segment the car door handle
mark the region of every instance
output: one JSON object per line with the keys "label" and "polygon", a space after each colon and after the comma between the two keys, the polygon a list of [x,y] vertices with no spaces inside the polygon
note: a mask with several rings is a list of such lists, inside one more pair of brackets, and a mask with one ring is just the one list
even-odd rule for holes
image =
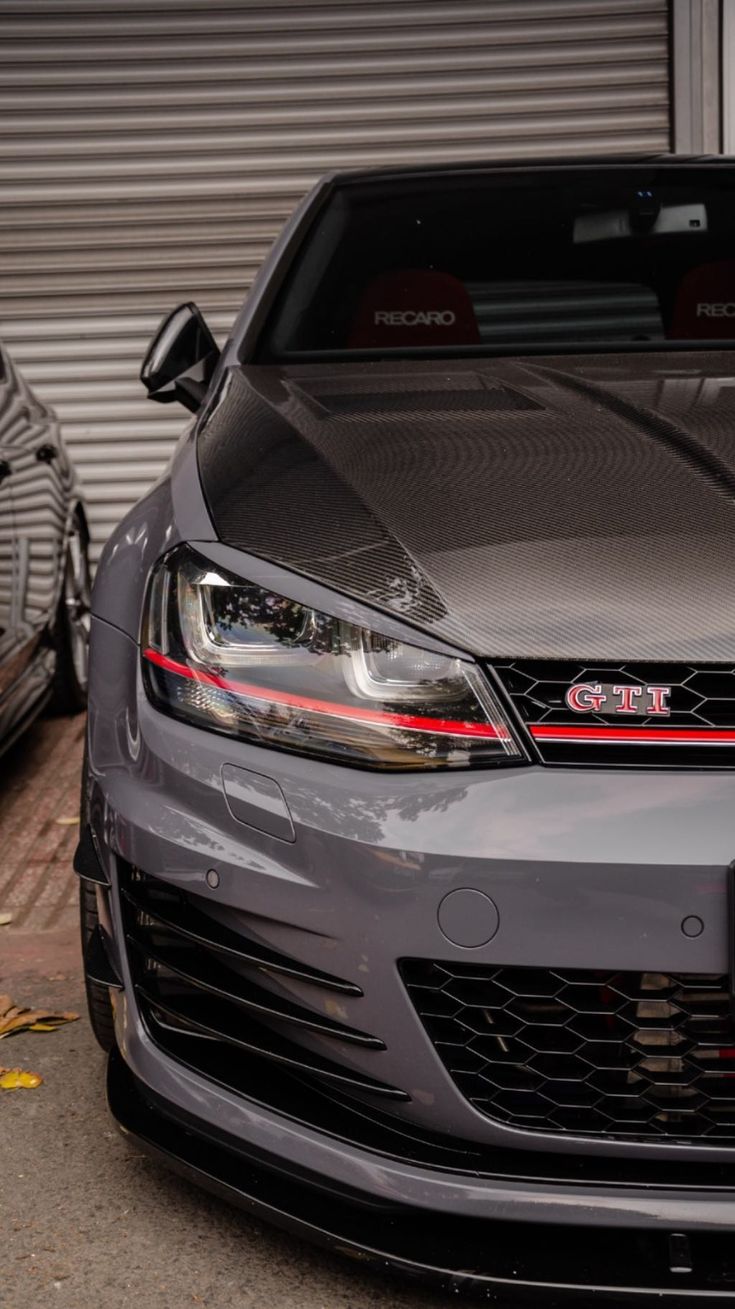
{"label": "car door handle", "polygon": [[0,484],[10,477],[12,471],[11,464],[6,459],[0,458]]}
{"label": "car door handle", "polygon": [[57,458],[59,452],[57,447],[50,443],[44,443],[36,449],[36,458],[39,462],[46,463],[50,463]]}

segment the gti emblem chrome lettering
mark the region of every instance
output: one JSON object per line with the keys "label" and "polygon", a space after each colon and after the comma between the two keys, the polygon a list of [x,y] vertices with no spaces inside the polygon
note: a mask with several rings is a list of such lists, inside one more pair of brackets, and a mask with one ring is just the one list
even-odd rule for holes
{"label": "gti emblem chrome lettering", "polygon": [[568,688],[565,698],[567,707],[577,713],[597,713],[651,717],[670,717],[669,701],[671,694],[671,686],[623,684],[579,683]]}

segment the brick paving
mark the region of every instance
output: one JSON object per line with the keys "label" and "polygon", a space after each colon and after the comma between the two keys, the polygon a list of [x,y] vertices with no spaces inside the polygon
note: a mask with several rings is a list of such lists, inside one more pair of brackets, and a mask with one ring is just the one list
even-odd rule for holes
{"label": "brick paving", "polygon": [[0,928],[0,957],[3,938],[10,934],[75,928],[77,921],[77,880],[72,870],[72,858],[78,835],[79,788],[84,736],[84,717],[40,719],[0,761],[0,911],[13,914],[11,925]]}

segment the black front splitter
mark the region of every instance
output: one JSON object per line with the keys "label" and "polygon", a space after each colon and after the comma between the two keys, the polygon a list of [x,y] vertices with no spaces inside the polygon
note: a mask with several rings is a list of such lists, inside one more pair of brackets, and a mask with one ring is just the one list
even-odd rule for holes
{"label": "black front splitter", "polygon": [[[112,1051],[108,1067],[108,1102],[118,1126],[146,1151],[182,1175],[260,1217],[303,1238],[381,1270],[430,1279],[453,1291],[464,1290],[494,1301],[543,1304],[544,1309],[560,1309],[573,1303],[648,1306],[686,1307],[735,1303],[735,1233],[718,1231],[677,1234],[628,1229],[483,1220],[416,1209],[356,1191],[334,1190],[324,1178],[298,1172],[282,1159],[260,1154],[165,1105],[133,1076],[118,1051]],[[684,1248],[690,1256],[691,1272],[674,1272],[671,1265]]]}

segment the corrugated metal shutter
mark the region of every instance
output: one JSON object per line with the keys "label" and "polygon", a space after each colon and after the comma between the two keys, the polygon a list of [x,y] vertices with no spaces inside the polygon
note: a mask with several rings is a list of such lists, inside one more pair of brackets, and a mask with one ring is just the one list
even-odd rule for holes
{"label": "corrugated metal shutter", "polygon": [[280,225],[299,197],[323,170],[344,165],[668,149],[670,137],[667,0],[277,0],[262,4],[239,0],[4,0],[0,6],[0,331],[34,388],[56,407],[87,487],[96,543],[160,471],[183,422],[180,410],[158,410],[144,399],[135,377],[145,344],[161,315],[181,299],[195,298],[222,335]]}

